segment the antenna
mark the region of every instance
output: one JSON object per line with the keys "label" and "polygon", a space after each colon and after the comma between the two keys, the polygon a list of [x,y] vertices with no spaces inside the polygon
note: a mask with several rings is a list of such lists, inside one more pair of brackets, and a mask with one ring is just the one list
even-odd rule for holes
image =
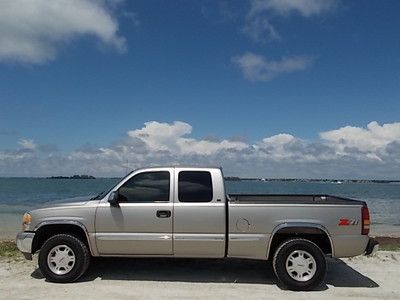
{"label": "antenna", "polygon": [[127,158],[126,167],[125,175],[128,174],[129,170],[129,158]]}

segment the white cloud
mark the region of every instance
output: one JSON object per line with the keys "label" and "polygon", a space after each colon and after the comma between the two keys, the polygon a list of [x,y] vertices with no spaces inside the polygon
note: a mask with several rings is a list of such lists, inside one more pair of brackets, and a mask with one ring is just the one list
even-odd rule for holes
{"label": "white cloud", "polygon": [[285,15],[294,12],[298,13],[305,17],[309,17],[315,15],[319,15],[327,12],[333,10],[336,6],[336,0],[252,0],[251,3],[250,14],[254,15],[262,13],[266,11],[271,11],[278,14]]}
{"label": "white cloud", "polygon": [[207,140],[198,140],[184,137],[192,132],[192,126],[184,122],[176,121],[171,124],[153,121],[145,123],[145,127],[128,132],[128,135],[133,138],[137,138],[143,142],[153,151],[174,151],[177,155],[188,154],[210,155],[224,149],[240,149],[247,146],[241,142],[224,140],[220,142],[216,142]]}
{"label": "white cloud", "polygon": [[18,142],[18,143],[22,148],[23,149],[31,150],[35,150],[37,146],[32,139],[20,139]]}
{"label": "white cloud", "polygon": [[134,130],[128,132],[128,135],[133,138],[137,138],[144,142],[149,148],[156,151],[163,150],[178,150],[177,141],[183,136],[191,133],[192,127],[188,124],[180,121],[176,121],[172,124],[165,123],[161,123],[154,121],[150,122],[146,122],[144,128]]}
{"label": "white cloud", "polygon": [[366,128],[347,126],[338,129],[320,133],[321,138],[327,141],[335,147],[339,153],[345,153],[356,149],[361,152],[380,153],[386,149],[389,144],[396,141],[400,141],[400,123],[395,123],[380,125],[375,121],[368,124]]}
{"label": "white cloud", "polygon": [[255,42],[261,43],[265,43],[272,40],[280,40],[281,37],[275,28],[270,22],[267,18],[260,16],[255,17],[251,16],[247,18],[244,28],[243,27],[242,32],[252,39]]}
{"label": "white cloud", "polygon": [[319,15],[332,11],[336,8],[337,0],[250,0],[250,7],[245,18],[245,24],[242,31],[245,34],[255,42],[263,44],[270,41],[283,39],[277,30],[270,20],[275,15],[282,16],[286,16],[292,13],[297,13],[306,18]]}
{"label": "white cloud", "polygon": [[52,60],[56,57],[58,49],[76,37],[89,36],[95,37],[103,43],[123,52],[126,48],[125,39],[118,34],[118,23],[112,16],[110,9],[107,5],[108,1],[80,0],[59,0],[55,1],[43,0],[5,0],[1,2],[0,17],[0,61],[30,63],[41,63]]}
{"label": "white cloud", "polygon": [[249,80],[254,82],[259,81],[268,81],[280,75],[294,72],[304,70],[310,66],[313,62],[313,58],[304,56],[284,57],[280,60],[277,61],[269,60],[263,56],[248,52],[240,56],[232,57],[232,61],[239,67],[243,74],[245,78]]}
{"label": "white cloud", "polygon": [[28,139],[23,139],[18,142],[20,149],[0,151],[0,176],[32,176],[67,175],[79,173],[88,173],[98,176],[122,176],[129,169],[146,166],[176,164],[203,165],[213,165],[222,166],[228,175],[271,177],[374,178],[399,178],[400,170],[400,123],[390,123],[381,125],[372,121],[366,128],[350,126],[320,133],[321,138],[316,141],[308,141],[287,133],[266,137],[253,143],[223,139],[199,139],[192,137],[192,125],[182,122],[164,123],[153,121],[145,123],[143,127],[128,131],[126,138],[108,146],[85,146],[67,153],[57,151],[56,147],[43,147]]}
{"label": "white cloud", "polygon": [[[281,40],[282,38],[278,31],[270,20],[272,17],[288,15],[292,13],[297,13],[306,18],[323,14],[335,9],[337,4],[337,0],[250,0],[250,7],[246,14],[243,27],[241,31],[255,42],[263,44],[275,40]],[[240,68],[245,78],[253,82],[260,81],[268,81],[280,75],[287,73],[304,70],[310,66],[314,60],[311,56],[303,56],[283,57],[281,60],[275,61],[268,60],[266,57],[249,52],[239,56],[232,57],[232,62]]]}

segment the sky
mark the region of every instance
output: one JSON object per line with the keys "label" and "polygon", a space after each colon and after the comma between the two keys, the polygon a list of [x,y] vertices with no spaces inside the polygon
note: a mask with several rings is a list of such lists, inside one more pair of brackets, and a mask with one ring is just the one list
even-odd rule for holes
{"label": "sky", "polygon": [[277,178],[335,178],[400,179],[400,32],[400,1],[286,0],[201,1],[45,0],[3,0],[0,4],[0,176],[42,176],[84,174],[99,176],[122,176],[130,169],[145,166],[179,164],[222,166],[226,175]]}

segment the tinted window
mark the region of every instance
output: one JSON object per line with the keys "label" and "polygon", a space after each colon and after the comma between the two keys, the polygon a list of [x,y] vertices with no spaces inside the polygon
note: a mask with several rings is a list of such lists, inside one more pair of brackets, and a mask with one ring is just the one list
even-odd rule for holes
{"label": "tinted window", "polygon": [[133,177],[126,182],[123,186],[119,188],[119,201],[124,202],[169,202],[169,195],[170,177],[169,172],[165,171],[160,172],[147,172],[138,174]]}
{"label": "tinted window", "polygon": [[179,173],[178,182],[178,197],[180,202],[207,202],[211,201],[213,196],[211,175],[209,172],[199,171],[183,171]]}

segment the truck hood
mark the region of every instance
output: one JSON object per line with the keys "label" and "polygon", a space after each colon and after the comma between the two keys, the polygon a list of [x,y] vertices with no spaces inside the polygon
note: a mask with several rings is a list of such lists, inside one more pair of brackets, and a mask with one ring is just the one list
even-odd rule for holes
{"label": "truck hood", "polygon": [[90,200],[90,196],[84,197],[77,197],[65,199],[44,203],[44,205],[38,208],[28,211],[31,216],[31,222],[30,227],[33,231],[40,223],[45,222],[53,222],[58,221],[67,222],[65,221],[79,222],[86,226],[89,226],[88,230],[93,230],[94,218],[96,208],[100,200]]}
{"label": "truck hood", "polygon": [[45,203],[39,208],[63,207],[78,206],[82,206],[86,204],[90,201],[92,196],[84,196],[82,197],[76,197],[63,199]]}

